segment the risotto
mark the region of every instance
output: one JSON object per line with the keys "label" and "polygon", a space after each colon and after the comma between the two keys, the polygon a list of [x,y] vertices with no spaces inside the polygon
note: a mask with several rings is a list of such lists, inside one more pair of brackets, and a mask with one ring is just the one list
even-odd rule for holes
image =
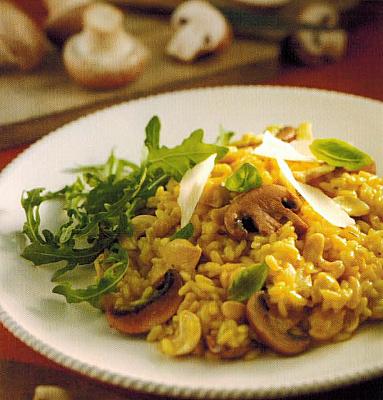
{"label": "risotto", "polygon": [[[169,356],[195,356],[224,359],[252,359],[269,350],[288,356],[301,353],[320,343],[339,341],[349,339],[364,321],[383,319],[383,180],[375,175],[374,162],[370,159],[361,166],[338,165],[318,156],[313,147],[311,156],[299,149],[295,142],[312,143],[311,126],[305,123],[297,127],[269,126],[267,132],[282,148],[299,153],[302,157],[267,154],[265,134],[255,135],[248,132],[238,140],[230,142],[231,134],[224,132],[217,147],[225,149],[206,172],[206,179],[196,186],[194,178],[204,175],[200,170],[190,179],[194,185],[186,196],[190,217],[181,225],[185,211],[180,200],[186,174],[179,176],[175,173],[156,184],[130,215],[126,207],[123,213],[129,217],[124,231],[113,213],[114,223],[120,226],[108,243],[108,230],[103,237],[108,246],[100,247],[94,263],[96,283],[89,288],[73,290],[67,282],[59,284],[54,291],[65,296],[68,302],[87,301],[103,310],[111,327],[127,334],[144,334],[147,341],[156,343],[161,352]],[[345,222],[335,223],[311,201],[303,190],[311,190],[314,195],[319,192],[335,207],[336,218],[343,212]],[[108,198],[106,209],[97,209],[98,213],[108,213],[127,191],[124,186],[118,198]],[[70,235],[81,227],[79,217],[75,226],[68,223],[58,236]],[[79,210],[83,203],[74,196],[72,187],[71,195],[64,194],[67,204],[76,200]],[[103,226],[93,224],[87,233],[93,235],[102,233]],[[57,274],[57,279],[76,263],[69,263]],[[119,254],[124,254],[127,266],[122,271],[117,270],[123,263]],[[188,172],[201,165],[202,161],[191,164]],[[38,265],[44,262],[35,262],[26,250],[23,255]],[[149,145],[149,151],[159,151],[158,145]],[[97,302],[92,297],[93,291],[98,291]],[[95,190],[97,186],[88,179],[87,183]],[[291,177],[283,171],[284,166],[291,172]],[[42,245],[49,246],[48,235]],[[199,187],[201,193],[191,200]],[[23,230],[31,237],[28,227]]]}

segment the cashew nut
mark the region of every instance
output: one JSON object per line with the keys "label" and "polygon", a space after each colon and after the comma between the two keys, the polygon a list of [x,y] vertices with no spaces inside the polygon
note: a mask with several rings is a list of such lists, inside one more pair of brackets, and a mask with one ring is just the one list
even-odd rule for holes
{"label": "cashew nut", "polygon": [[183,310],[179,315],[178,332],[175,337],[171,339],[167,338],[162,339],[161,344],[162,351],[166,354],[172,356],[179,356],[188,354],[192,352],[197,346],[200,340],[202,332],[201,324],[199,318],[193,313],[187,310]]}
{"label": "cashew nut", "polygon": [[198,263],[201,256],[202,249],[198,245],[194,245],[185,239],[175,239],[167,244],[161,249],[161,253],[162,257],[166,260],[167,264],[174,267],[178,270],[193,273]]}
{"label": "cashew nut", "polygon": [[58,386],[48,385],[40,385],[35,388],[35,390],[33,400],[71,400],[71,397],[68,392],[64,389]]}
{"label": "cashew nut", "polygon": [[350,216],[358,217],[361,216],[366,215],[368,214],[370,209],[368,205],[364,202],[358,198],[350,195],[347,195],[343,196],[338,196],[332,199],[336,202],[336,203],[340,205],[342,209],[346,211]]}
{"label": "cashew nut", "polygon": [[335,279],[339,278],[344,272],[345,268],[344,264],[341,260],[333,261],[328,261],[323,258],[323,254],[325,243],[325,238],[323,234],[319,233],[315,233],[307,237],[304,247],[303,252],[303,256],[306,261],[309,261],[327,272],[330,272]]}

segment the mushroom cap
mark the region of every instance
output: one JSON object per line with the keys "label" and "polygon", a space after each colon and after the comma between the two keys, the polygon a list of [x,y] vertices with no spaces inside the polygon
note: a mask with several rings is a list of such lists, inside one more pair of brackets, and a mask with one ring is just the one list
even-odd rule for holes
{"label": "mushroom cap", "polygon": [[316,65],[325,62],[330,62],[335,61],[342,57],[346,51],[347,47],[347,33],[341,29],[335,29],[338,23],[339,17],[338,11],[332,4],[326,3],[315,2],[305,5],[300,11],[297,19],[299,23],[317,26],[324,25],[329,28],[335,28],[332,30],[314,31],[306,29],[299,30],[291,37],[289,45],[300,61],[307,65]]}
{"label": "mushroom cap", "polygon": [[253,294],[247,302],[247,318],[250,325],[262,342],[278,353],[285,355],[294,355],[305,351],[309,346],[311,342],[309,336],[301,335],[303,336],[294,335],[287,331],[281,329],[282,324],[273,316],[271,314],[266,301],[266,295],[264,291],[260,291]]}
{"label": "mushroom cap", "polygon": [[148,332],[154,326],[166,322],[176,313],[179,306],[183,299],[178,293],[183,283],[181,276],[176,270],[171,269],[166,272],[164,277],[155,285],[155,290],[152,296],[145,302],[137,305],[126,311],[107,310],[106,316],[110,326],[123,333],[132,334],[138,334]]}
{"label": "mushroom cap", "polygon": [[76,33],[80,32],[83,26],[83,16],[85,9],[95,0],[43,0],[48,10],[48,16],[45,24],[45,28],[50,38],[58,43],[62,43],[69,37]]}
{"label": "mushroom cap", "polygon": [[223,50],[228,47],[231,42],[232,36],[232,30],[226,19],[220,11],[207,2],[202,0],[192,0],[182,3],[173,13],[171,19],[171,26],[175,29],[175,33],[167,46],[166,50],[168,54],[182,61],[188,62],[192,61],[201,55]]}
{"label": "mushroom cap", "polygon": [[88,7],[84,15],[84,30],[70,38],[65,44],[63,53],[64,63],[69,74],[79,84],[86,87],[98,89],[115,88],[126,84],[136,79],[143,69],[148,57],[148,51],[140,42],[126,32],[123,27],[124,18],[121,11],[110,5],[97,3]]}
{"label": "mushroom cap", "polygon": [[43,33],[32,20],[22,11],[12,4],[6,1],[0,1],[0,66],[11,67],[17,67],[23,70],[28,70],[37,67],[41,62],[44,55],[49,48],[48,43]]}

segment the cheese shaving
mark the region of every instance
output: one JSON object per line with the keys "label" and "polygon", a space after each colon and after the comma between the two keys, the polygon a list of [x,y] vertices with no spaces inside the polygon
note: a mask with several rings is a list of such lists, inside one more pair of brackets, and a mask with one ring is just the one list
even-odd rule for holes
{"label": "cheese shaving", "polygon": [[355,221],[331,198],[329,197],[319,189],[314,187],[297,181],[294,177],[289,167],[285,161],[279,158],[277,162],[283,176],[297,191],[308,203],[313,209],[317,213],[333,225],[343,228],[349,226],[354,225]]}
{"label": "cheese shaving", "polygon": [[213,154],[203,161],[197,164],[192,168],[187,171],[181,180],[179,195],[177,201],[181,209],[181,228],[188,224],[197,205],[209,176],[214,167],[214,162],[217,154]]}
{"label": "cheese shaving", "polygon": [[285,160],[294,161],[299,161],[310,162],[317,161],[312,154],[306,154],[302,153],[289,143],[283,141],[277,138],[268,131],[265,131],[263,137],[263,141],[261,145],[257,147],[253,150],[253,154],[266,157],[273,158],[277,158]]}

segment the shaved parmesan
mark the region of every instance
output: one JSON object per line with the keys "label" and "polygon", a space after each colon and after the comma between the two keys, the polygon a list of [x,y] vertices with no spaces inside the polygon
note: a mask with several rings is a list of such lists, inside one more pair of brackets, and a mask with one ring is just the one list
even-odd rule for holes
{"label": "shaved parmesan", "polygon": [[285,160],[296,161],[303,161],[308,162],[317,161],[311,153],[308,155],[304,154],[299,151],[289,143],[283,141],[277,138],[269,132],[265,131],[262,144],[253,150],[253,154],[266,157],[273,158],[277,158]]}
{"label": "shaved parmesan", "polygon": [[208,178],[214,167],[214,162],[217,154],[212,154],[211,156],[196,165],[185,173],[180,183],[180,189],[178,199],[177,201],[181,209],[181,229],[188,224],[200,198]]}
{"label": "shaved parmesan", "polygon": [[333,225],[343,228],[349,226],[354,225],[355,221],[331,198],[329,197],[319,189],[314,187],[297,181],[294,177],[289,167],[285,161],[281,159],[277,159],[277,162],[284,177],[308,203],[313,209],[317,213]]}
{"label": "shaved parmesan", "polygon": [[303,155],[312,158],[310,159],[315,159],[315,161],[320,162],[324,162],[320,160],[317,160],[310,150],[310,145],[311,145],[313,141],[311,140],[301,139],[303,140],[295,140],[289,143],[296,151]]}

